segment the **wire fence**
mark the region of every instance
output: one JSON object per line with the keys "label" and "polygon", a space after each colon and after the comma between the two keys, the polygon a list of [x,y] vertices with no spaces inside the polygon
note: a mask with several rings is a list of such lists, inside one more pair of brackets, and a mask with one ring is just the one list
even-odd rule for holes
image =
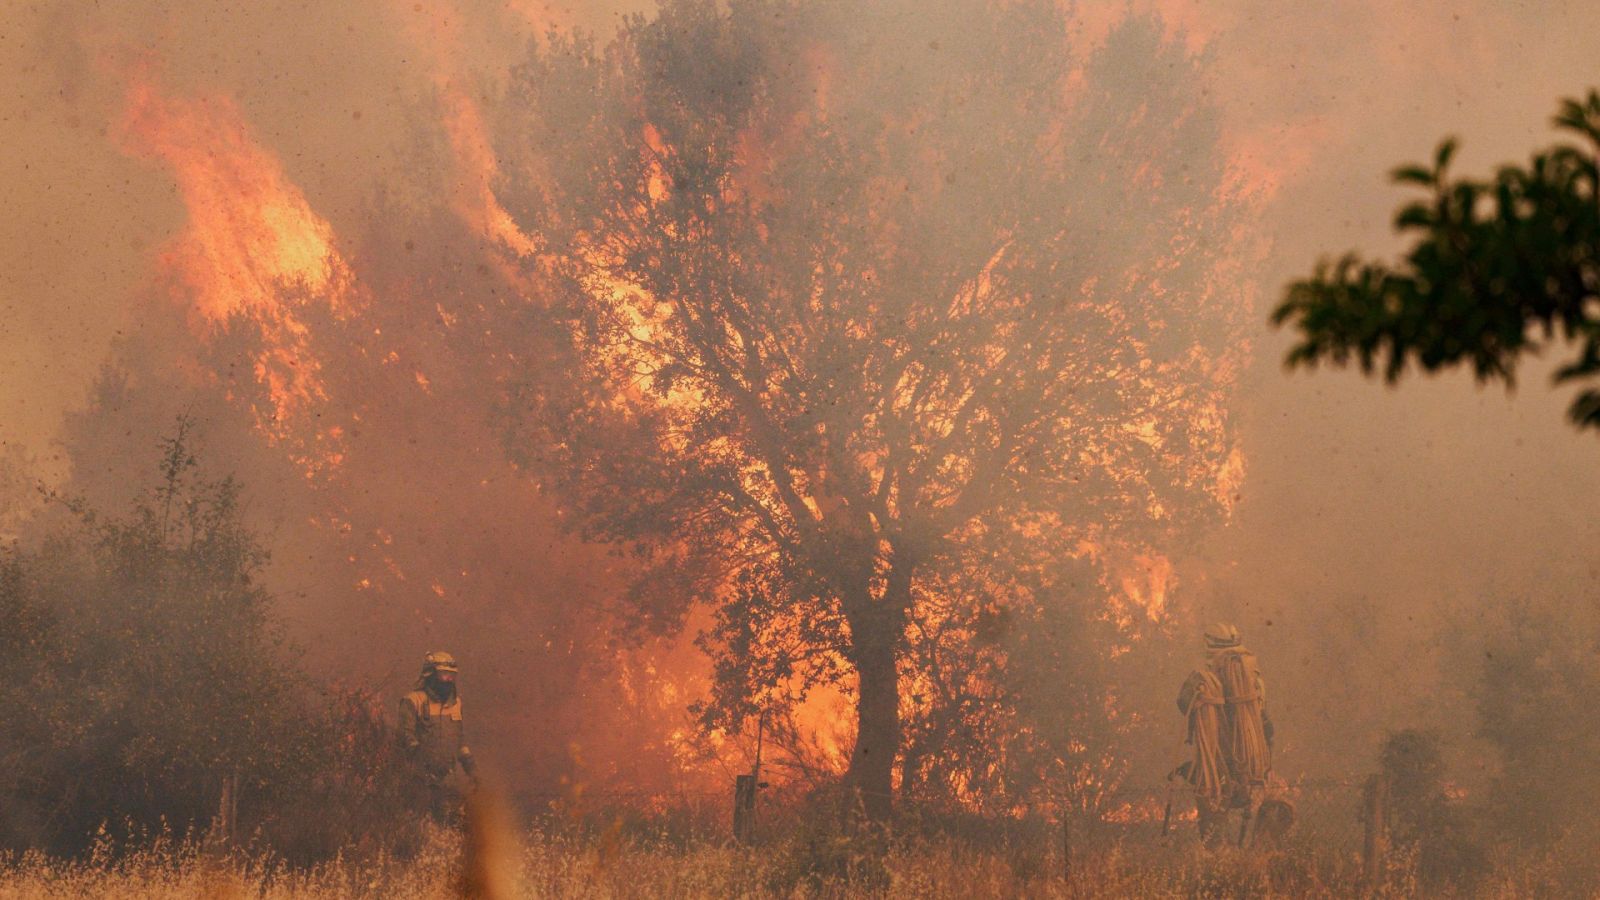
{"label": "wire fence", "polygon": [[[1076,831],[1075,844],[1086,847],[1161,841],[1180,844],[1198,840],[1197,809],[1193,792],[1185,786],[1131,786],[1114,791],[1097,810],[1070,815],[1065,826]],[[1366,831],[1362,816],[1363,785],[1361,781],[1325,779],[1300,781],[1272,795],[1287,802],[1295,817],[1285,836],[1290,842],[1314,845],[1332,851],[1359,852]],[[1236,813],[1229,821],[1238,825],[1240,816]]]}
{"label": "wire fence", "polygon": [[[1065,846],[1076,852],[1099,852],[1116,848],[1131,849],[1142,845],[1182,847],[1199,841],[1194,794],[1185,785],[1124,786],[1105,795],[1093,809],[1021,809],[1010,815],[978,815],[902,797],[896,804],[897,831],[954,834],[981,843],[1056,854]],[[731,778],[726,790],[608,790],[524,791],[512,797],[526,818],[559,826],[563,823],[615,824],[619,822],[705,840],[731,840],[734,835],[735,788]],[[1324,779],[1291,783],[1281,795],[1294,810],[1294,820],[1284,842],[1342,854],[1360,853],[1365,830],[1362,817],[1363,781]],[[805,789],[776,787],[761,791],[755,807],[754,825],[746,837],[759,843],[777,840],[819,824],[814,798]]]}

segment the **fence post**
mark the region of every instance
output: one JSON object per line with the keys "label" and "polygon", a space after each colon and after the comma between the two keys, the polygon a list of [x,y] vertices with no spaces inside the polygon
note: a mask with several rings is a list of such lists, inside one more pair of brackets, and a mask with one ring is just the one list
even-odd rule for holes
{"label": "fence post", "polygon": [[1382,774],[1375,774],[1369,777],[1364,790],[1363,816],[1364,832],[1364,874],[1369,888],[1375,889],[1382,883],[1384,863],[1388,848],[1388,780]]}
{"label": "fence post", "polygon": [[1070,886],[1073,875],[1071,821],[1070,806],[1064,806],[1062,811],[1061,832],[1062,877]]}
{"label": "fence post", "polygon": [[740,774],[735,776],[735,786],[733,802],[733,837],[737,843],[748,845],[753,841],[755,803],[757,790],[756,774]]}
{"label": "fence post", "polygon": [[228,774],[221,779],[217,813],[214,817],[208,838],[215,845],[226,846],[232,843],[236,833],[238,804],[237,789],[237,774]]}

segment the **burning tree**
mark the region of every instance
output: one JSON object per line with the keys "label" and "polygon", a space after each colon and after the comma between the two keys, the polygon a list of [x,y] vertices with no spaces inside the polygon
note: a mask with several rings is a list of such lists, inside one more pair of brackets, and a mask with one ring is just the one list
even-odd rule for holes
{"label": "burning tree", "polygon": [[953,653],[976,653],[975,630],[1063,596],[1061,586],[1036,589],[1051,560],[1167,541],[1225,508],[1238,470],[1224,401],[1239,360],[1240,290],[1229,276],[1237,200],[1229,191],[1214,111],[1203,101],[1194,58],[1150,20],[1124,22],[1085,60],[1069,54],[1069,23],[1055,2],[892,4],[868,15],[851,3],[667,1],[655,20],[631,19],[604,53],[584,39],[557,36],[518,71],[501,131],[505,205],[541,246],[528,265],[570,337],[574,362],[564,388],[530,383],[513,404],[512,442],[559,484],[588,537],[631,547],[637,556],[629,599],[642,627],[679,628],[695,601],[717,610],[701,640],[716,664],[705,724],[733,729],[754,710],[791,703],[817,683],[840,682],[856,697],[857,737],[845,781],[872,818],[889,814],[907,704],[929,700],[912,646],[942,639]]}

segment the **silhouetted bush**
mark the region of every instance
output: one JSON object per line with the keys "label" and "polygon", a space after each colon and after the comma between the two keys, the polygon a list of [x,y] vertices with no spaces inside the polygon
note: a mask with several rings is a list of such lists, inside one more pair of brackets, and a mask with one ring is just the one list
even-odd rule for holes
{"label": "silhouetted bush", "polygon": [[1489,871],[1489,860],[1481,840],[1472,827],[1472,820],[1461,804],[1450,798],[1446,790],[1445,767],[1439,738],[1435,733],[1414,729],[1405,729],[1389,734],[1380,751],[1380,768],[1389,785],[1389,806],[1391,837],[1396,847],[1415,854],[1418,875],[1425,884],[1469,886]]}
{"label": "silhouetted bush", "polygon": [[384,718],[366,702],[344,697],[319,703],[270,618],[271,597],[257,579],[267,551],[240,522],[240,487],[234,480],[198,481],[183,422],[165,445],[156,487],[118,516],[67,499],[44,535],[0,551],[0,656],[7,662],[0,697],[12,720],[0,733],[0,848],[70,854],[85,851],[103,823],[115,833],[199,832],[216,816],[225,782],[233,783],[238,812],[234,840],[259,839],[290,860],[307,861],[334,853],[358,833],[395,838],[405,783]]}
{"label": "silhouetted bush", "polygon": [[1518,607],[1506,625],[1491,632],[1480,657],[1483,670],[1477,686],[1478,734],[1497,750],[1502,764],[1491,789],[1486,815],[1510,839],[1529,848],[1549,852],[1560,858],[1567,870],[1593,880],[1600,876],[1600,863],[1592,851],[1600,835],[1593,811],[1600,800],[1600,779],[1593,774],[1593,761],[1600,756],[1600,719],[1593,712],[1594,698],[1600,694],[1599,648],[1590,629],[1573,627],[1570,613],[1543,612],[1525,605]]}

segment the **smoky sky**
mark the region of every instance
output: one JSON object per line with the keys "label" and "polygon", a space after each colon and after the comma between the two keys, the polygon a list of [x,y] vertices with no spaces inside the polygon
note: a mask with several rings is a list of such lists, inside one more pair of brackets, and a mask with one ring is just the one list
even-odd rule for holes
{"label": "smoky sky", "polygon": [[[1174,551],[1186,616],[1237,618],[1275,685],[1286,758],[1323,771],[1357,766],[1379,729],[1417,723],[1451,728],[1454,708],[1436,701],[1453,687],[1444,638],[1464,626],[1493,627],[1505,603],[1569,604],[1577,622],[1590,622],[1596,590],[1596,438],[1575,433],[1561,415],[1568,397],[1549,387],[1545,368],[1528,368],[1515,395],[1477,387],[1464,375],[1408,380],[1392,391],[1348,372],[1284,373],[1279,364],[1288,339],[1267,329],[1265,315],[1283,285],[1327,253],[1395,251],[1388,217],[1404,195],[1386,182],[1391,166],[1425,157],[1445,134],[1462,139],[1458,169],[1478,173],[1549,142],[1556,100],[1600,83],[1592,36],[1600,33],[1600,8],[1586,2],[1166,2],[1075,5],[1085,43],[1128,10],[1155,11],[1207,59],[1208,85],[1223,111],[1225,140],[1257,196],[1261,251],[1244,273],[1258,287],[1251,360],[1233,401],[1247,468],[1234,516],[1199,545]],[[0,156],[0,440],[27,448],[48,478],[64,477],[53,443],[65,413],[81,405],[115,338],[141,329],[136,299],[151,278],[156,253],[184,224],[183,204],[167,169],[127,153],[115,130],[129,64],[150,64],[173,89],[228,96],[336,235],[356,233],[375,193],[441,193],[449,177],[417,149],[418,134],[442,127],[436,100],[441,84],[494,85],[544,28],[580,26],[605,35],[623,14],[648,10],[638,2],[333,3],[298,1],[109,3],[10,3],[0,15],[0,118],[7,135]],[[1370,670],[1403,675],[1381,701],[1342,693]],[[1350,718],[1360,732],[1328,749],[1329,718],[1360,702],[1375,707]],[[1329,664],[1330,655],[1362,661],[1353,670]]]}

